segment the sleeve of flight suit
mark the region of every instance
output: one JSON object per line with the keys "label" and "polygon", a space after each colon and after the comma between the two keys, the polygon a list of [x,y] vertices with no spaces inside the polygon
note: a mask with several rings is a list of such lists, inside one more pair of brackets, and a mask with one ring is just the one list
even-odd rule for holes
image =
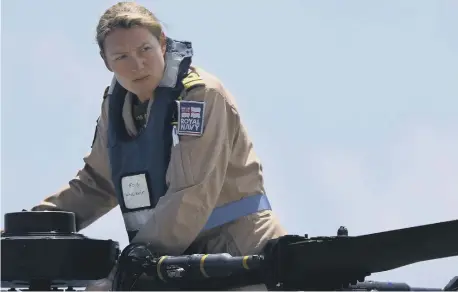
{"label": "sleeve of flight suit", "polygon": [[114,189],[110,177],[109,165],[106,147],[106,125],[107,121],[106,104],[107,99],[104,99],[101,115],[97,122],[92,148],[88,155],[83,158],[84,163],[84,167],[78,171],[77,175],[63,188],[59,191],[47,197],[38,205],[32,208],[33,211],[47,210],[58,210],[74,212],[75,213],[77,229],[78,231],[86,227],[117,206],[117,201],[114,193]]}
{"label": "sleeve of flight suit", "polygon": [[216,204],[225,179],[226,170],[231,156],[233,142],[239,130],[239,116],[234,106],[229,101],[223,88],[198,88],[190,91],[189,96],[186,100],[205,101],[204,128],[203,135],[199,137],[185,136],[180,136],[180,142],[172,151],[172,158],[170,168],[170,183],[168,191],[159,201],[150,218],[134,238],[132,242],[147,242],[153,251],[162,254],[177,255],[182,254],[195,239],[205,225]]}

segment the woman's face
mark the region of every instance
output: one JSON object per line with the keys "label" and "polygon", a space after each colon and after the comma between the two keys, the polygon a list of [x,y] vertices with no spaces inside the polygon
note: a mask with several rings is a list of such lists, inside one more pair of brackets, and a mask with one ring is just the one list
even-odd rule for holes
{"label": "woman's face", "polygon": [[147,28],[141,27],[136,27],[128,29],[118,28],[112,31],[106,38],[104,44],[104,58],[107,68],[114,73],[118,81],[124,88],[137,95],[139,99],[144,100],[151,98],[154,90],[162,79],[165,65],[164,61],[165,45],[165,41],[161,44],[158,40]]}

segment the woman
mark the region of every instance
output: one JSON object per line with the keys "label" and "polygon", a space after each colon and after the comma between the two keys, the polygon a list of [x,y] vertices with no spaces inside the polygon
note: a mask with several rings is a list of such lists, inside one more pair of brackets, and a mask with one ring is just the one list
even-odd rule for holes
{"label": "woman", "polygon": [[106,89],[91,151],[84,159],[85,166],[65,189],[47,198],[32,210],[64,210],[76,213],[78,231],[83,229],[119,204],[122,212],[130,242],[148,242],[158,254],[176,255],[186,253],[228,253],[234,256],[260,252],[267,241],[285,234],[270,208],[263,185],[262,167],[240,118],[234,99],[217,78],[202,70],[191,65],[192,48],[190,43],[176,41],[166,37],[158,21],[150,11],[134,2],[121,2],[109,8],[101,18],[97,28],[97,40],[102,58],[108,70],[114,73],[113,83]]}

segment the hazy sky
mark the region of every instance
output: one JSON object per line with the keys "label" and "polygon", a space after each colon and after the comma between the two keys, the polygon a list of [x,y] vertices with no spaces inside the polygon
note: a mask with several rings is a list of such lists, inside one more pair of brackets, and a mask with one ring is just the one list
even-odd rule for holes
{"label": "hazy sky", "polygon": [[[315,235],[334,235],[340,225],[345,225],[353,235],[456,219],[458,202],[458,40],[456,32],[458,25],[458,1],[307,1],[303,0],[267,1],[203,1],[162,0],[158,1],[137,1],[154,11],[166,25],[168,36],[192,41],[195,49],[194,63],[219,77],[237,99],[242,116],[264,165],[266,187],[276,213],[290,233]],[[66,183],[83,165],[82,157],[89,151],[105,87],[110,83],[112,75],[104,67],[95,42],[95,28],[99,17],[114,1],[3,0],[2,5],[2,166],[2,213],[28,209]],[[421,263],[374,275],[368,279],[403,281],[419,286],[444,286],[457,272],[458,258]],[[82,232],[87,236],[118,240],[123,248],[128,243],[120,211],[116,209]]]}

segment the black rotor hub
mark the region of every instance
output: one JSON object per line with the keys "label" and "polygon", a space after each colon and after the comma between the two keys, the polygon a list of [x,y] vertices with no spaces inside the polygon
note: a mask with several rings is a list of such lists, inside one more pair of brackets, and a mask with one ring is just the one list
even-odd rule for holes
{"label": "black rotor hub", "polygon": [[76,232],[75,217],[74,213],[57,211],[25,211],[4,214],[5,229],[1,236],[1,274],[2,288],[15,288],[26,287],[44,290],[59,287],[85,287],[89,281],[106,278],[114,266],[119,255],[119,244],[111,240],[92,239]]}

